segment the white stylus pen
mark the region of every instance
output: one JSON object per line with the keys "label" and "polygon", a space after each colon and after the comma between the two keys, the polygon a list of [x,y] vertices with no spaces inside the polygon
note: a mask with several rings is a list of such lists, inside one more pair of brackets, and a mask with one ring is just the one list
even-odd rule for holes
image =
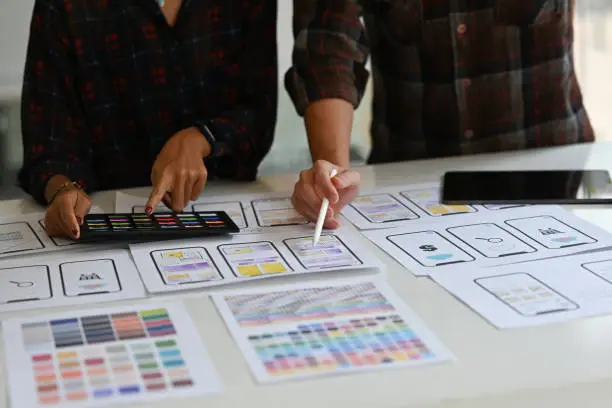
{"label": "white stylus pen", "polygon": [[[324,198],[321,207],[315,228],[315,232],[313,240],[313,246],[317,244],[320,238],[322,231],[323,225],[328,208],[329,204],[329,200],[326,198]],[[335,177],[337,175],[337,171],[335,168],[331,170],[330,179]]]}

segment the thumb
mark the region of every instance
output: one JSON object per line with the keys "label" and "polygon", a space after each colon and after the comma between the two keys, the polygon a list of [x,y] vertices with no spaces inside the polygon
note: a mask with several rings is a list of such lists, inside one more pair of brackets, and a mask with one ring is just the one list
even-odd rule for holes
{"label": "thumb", "polygon": [[313,168],[313,182],[315,191],[320,199],[327,198],[332,204],[338,201],[339,195],[334,185],[330,176],[334,168],[330,163],[326,162],[318,161]]}

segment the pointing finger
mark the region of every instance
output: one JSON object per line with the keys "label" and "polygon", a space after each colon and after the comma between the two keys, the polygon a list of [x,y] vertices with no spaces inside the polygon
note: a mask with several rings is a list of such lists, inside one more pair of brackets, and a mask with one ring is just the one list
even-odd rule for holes
{"label": "pointing finger", "polygon": [[172,181],[172,177],[166,172],[164,172],[161,177],[158,181],[154,186],[151,194],[146,204],[145,211],[149,216],[158,205],[168,191],[171,186]]}
{"label": "pointing finger", "polygon": [[67,236],[77,240],[80,235],[80,227],[76,217],[75,210],[76,199],[78,192],[76,191],[65,193],[58,204],[60,216],[62,224],[62,228]]}

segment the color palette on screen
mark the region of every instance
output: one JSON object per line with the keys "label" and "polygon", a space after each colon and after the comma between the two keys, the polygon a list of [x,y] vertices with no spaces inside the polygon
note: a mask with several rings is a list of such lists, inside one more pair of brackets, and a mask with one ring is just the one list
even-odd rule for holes
{"label": "color palette on screen", "polygon": [[160,234],[171,235],[179,237],[186,236],[239,232],[239,228],[224,211],[216,212],[172,213],[155,213],[151,215],[141,214],[90,214],[85,217],[81,232],[81,238],[98,237],[110,237],[131,236],[152,237]]}
{"label": "color palette on screen", "polygon": [[44,405],[59,405],[72,401],[104,400],[110,398],[192,387],[194,383],[175,337],[176,331],[167,311],[163,308],[136,312],[96,315],[25,324],[21,325],[25,348],[30,354],[38,401]]}
{"label": "color palette on screen", "polygon": [[300,324],[292,331],[269,332],[248,336],[249,341],[268,374],[275,377],[282,376],[297,376],[321,374],[323,372],[334,372],[359,368],[379,367],[383,365],[405,364],[411,362],[434,359],[434,354],[399,315],[384,315],[369,318],[351,319],[311,324]]}

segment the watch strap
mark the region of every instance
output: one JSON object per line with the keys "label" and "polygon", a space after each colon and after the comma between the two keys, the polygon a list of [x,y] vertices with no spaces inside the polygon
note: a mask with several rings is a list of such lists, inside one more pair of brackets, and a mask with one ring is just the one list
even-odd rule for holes
{"label": "watch strap", "polygon": [[206,139],[210,146],[211,151],[209,157],[213,157],[217,155],[218,151],[218,144],[213,130],[214,128],[212,121],[198,121],[195,125],[202,134]]}

